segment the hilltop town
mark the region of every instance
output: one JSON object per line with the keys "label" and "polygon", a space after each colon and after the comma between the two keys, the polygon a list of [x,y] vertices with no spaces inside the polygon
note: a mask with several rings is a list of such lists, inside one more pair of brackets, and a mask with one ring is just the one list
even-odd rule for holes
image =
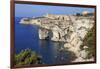
{"label": "hilltop town", "polygon": [[[64,47],[68,49],[70,51],[74,52],[77,57],[78,58],[74,61],[72,62],[83,61],[93,61],[93,59],[85,60],[82,58],[86,57],[86,51],[82,52],[84,51],[81,51],[80,47],[82,44],[84,39],[88,32],[89,31],[93,28],[95,22],[93,14],[91,15],[87,15],[87,14],[85,11],[84,14],[80,15],[61,15],[47,14],[41,17],[33,18],[29,19],[31,18],[25,18],[21,19],[20,23],[23,24],[30,24],[35,25],[39,27],[39,38],[42,39],[48,39],[54,41],[60,41],[65,42]],[[84,48],[88,48],[88,46],[84,46]]]}

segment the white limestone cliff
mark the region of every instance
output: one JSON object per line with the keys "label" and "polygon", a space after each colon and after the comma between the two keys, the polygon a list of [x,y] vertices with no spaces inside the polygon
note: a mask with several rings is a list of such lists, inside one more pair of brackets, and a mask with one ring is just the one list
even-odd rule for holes
{"label": "white limestone cliff", "polygon": [[[71,16],[67,15],[52,15],[46,14],[48,15],[44,15],[44,17],[36,18],[34,18],[30,20],[26,19],[22,19],[20,23],[25,24],[29,24],[27,23],[34,25],[36,25],[40,27],[39,32],[39,38],[42,39],[46,39],[48,38],[53,41],[59,41],[66,42],[64,45],[64,47],[68,49],[70,51],[74,52],[78,59],[83,60],[83,59],[86,55],[85,53],[87,52],[83,50],[82,52],[80,49],[81,44],[82,46],[82,41],[85,37],[89,30],[91,30],[92,26],[93,28],[94,22],[94,16],[86,16],[88,17],[82,16],[77,16],[69,15]],[[80,55],[83,53],[85,55]],[[74,60],[77,61],[79,60]]]}

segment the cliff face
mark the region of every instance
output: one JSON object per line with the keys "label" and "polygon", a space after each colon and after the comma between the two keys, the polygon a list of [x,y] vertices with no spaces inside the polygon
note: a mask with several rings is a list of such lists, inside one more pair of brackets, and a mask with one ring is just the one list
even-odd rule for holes
{"label": "cliff face", "polygon": [[39,38],[42,39],[48,39],[48,38],[53,41],[61,41],[66,42],[64,45],[65,48],[68,48],[68,50],[75,52],[76,56],[79,57],[80,57],[80,52],[79,54],[80,50],[80,46],[82,43],[82,42],[86,35],[89,30],[91,30],[92,26],[93,28],[94,22],[94,16],[85,16],[87,17],[83,16],[73,16],[69,15],[71,16],[65,15],[46,15],[43,17],[30,19],[28,23],[27,19],[26,22],[23,18],[20,23],[26,24],[30,23],[28,24],[36,25],[40,27],[39,32]]}
{"label": "cliff face", "polygon": [[39,38],[42,39],[48,39],[49,33],[50,32],[46,29],[41,28],[40,30],[39,28]]}
{"label": "cliff face", "polygon": [[[21,22],[19,23],[26,24],[31,24],[36,25],[47,30],[48,30],[48,32],[44,30],[40,30],[39,33],[40,33],[39,35],[43,36],[47,36],[47,33],[50,32],[54,35],[53,36],[52,35],[51,40],[56,41],[62,41],[67,42],[71,41],[73,37],[77,37],[81,39],[85,39],[84,38],[88,31],[89,30],[93,27],[94,19],[93,21],[93,16],[88,17],[80,16],[74,16],[60,15],[46,15],[43,17],[30,19],[30,20],[25,18],[21,20]],[[45,32],[43,35],[42,32]],[[76,34],[76,36],[73,35]],[[50,30],[52,31],[49,31]]]}

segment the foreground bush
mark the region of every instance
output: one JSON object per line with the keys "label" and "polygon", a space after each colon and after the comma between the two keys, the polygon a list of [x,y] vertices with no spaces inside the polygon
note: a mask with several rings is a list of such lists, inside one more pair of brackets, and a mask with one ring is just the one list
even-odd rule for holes
{"label": "foreground bush", "polygon": [[40,64],[41,62],[41,56],[37,55],[35,52],[30,49],[26,49],[24,50],[23,50],[18,54],[15,55],[15,64],[16,66],[28,64]]}

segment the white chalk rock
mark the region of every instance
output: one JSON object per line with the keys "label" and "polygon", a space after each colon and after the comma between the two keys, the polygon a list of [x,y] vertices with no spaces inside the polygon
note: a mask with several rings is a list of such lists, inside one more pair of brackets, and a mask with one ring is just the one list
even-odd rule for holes
{"label": "white chalk rock", "polygon": [[42,39],[46,39],[48,36],[48,30],[44,29],[39,29],[39,38]]}

